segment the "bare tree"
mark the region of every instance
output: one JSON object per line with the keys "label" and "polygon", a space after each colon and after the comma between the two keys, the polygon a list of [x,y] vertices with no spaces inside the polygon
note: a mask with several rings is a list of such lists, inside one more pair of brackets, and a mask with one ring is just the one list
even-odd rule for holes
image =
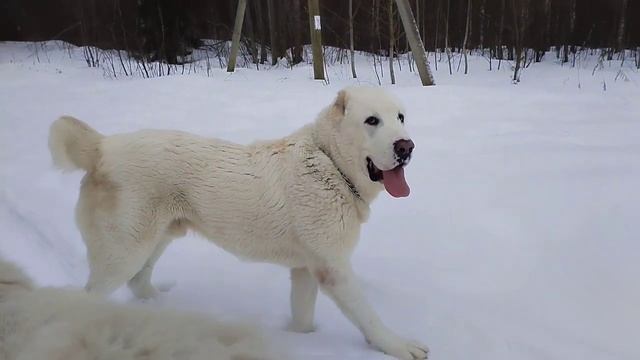
{"label": "bare tree", "polygon": [[484,44],[485,26],[485,17],[486,19],[485,8],[486,0],[482,0],[480,4],[480,31],[479,35],[480,49],[483,56],[484,56],[485,42]]}
{"label": "bare tree", "polygon": [[523,57],[523,42],[524,34],[528,20],[528,0],[512,0],[514,37],[515,53],[515,65],[514,69],[513,82],[516,83],[520,81],[520,70],[526,59],[526,51]]}
{"label": "bare tree", "polygon": [[624,45],[623,40],[624,42],[625,23],[626,11],[628,0],[620,0],[621,4],[620,17],[618,25],[617,38],[617,51],[624,51]]}
{"label": "bare tree", "polygon": [[281,54],[278,44],[277,33],[277,27],[276,12],[274,2],[274,0],[267,0],[268,17],[269,21],[270,40],[272,61],[272,65],[276,65]]}
{"label": "bare tree", "polygon": [[[247,36],[246,36],[248,44],[251,54],[252,60],[254,64],[259,64],[256,36],[254,28],[253,19],[254,17],[251,10],[251,6],[246,7],[245,14],[245,18],[246,30]],[[259,68],[257,65],[256,67],[258,70]]]}
{"label": "bare tree", "polygon": [[232,44],[227,68],[227,72],[234,72],[236,64],[236,60],[239,46],[242,27],[245,13],[246,5],[246,0],[239,0],[236,13],[234,29],[232,37]]}
{"label": "bare tree", "polygon": [[496,49],[498,61],[498,70],[500,70],[502,60],[504,55],[503,50],[503,46],[502,37],[504,29],[504,22],[505,4],[505,0],[501,0],[500,23],[497,34]]}
{"label": "bare tree", "polygon": [[393,19],[394,15],[393,6],[393,0],[388,0],[388,12],[389,34],[389,58],[388,56],[389,64],[389,68],[391,83],[395,85],[395,76],[393,64],[394,54],[394,44],[395,40],[394,31],[394,23]]}
{"label": "bare tree", "polygon": [[293,64],[297,64],[303,62],[303,29],[301,15],[301,0],[290,0],[290,3],[292,15],[292,19],[290,31],[293,36],[292,60]]}
{"label": "bare tree", "polygon": [[551,19],[552,19],[551,12],[551,0],[544,0],[542,7],[542,13],[544,25],[544,30],[540,46],[536,50],[535,61],[540,62],[548,49],[548,44],[550,43]]}
{"label": "bare tree", "polygon": [[467,48],[467,43],[469,35],[470,24],[471,14],[472,4],[472,0],[468,0],[467,3],[467,14],[466,19],[465,34],[463,42],[462,50],[464,55],[465,69],[465,74],[468,74],[468,69]]}
{"label": "bare tree", "polygon": [[518,10],[516,6],[516,0],[512,0],[513,20],[514,37],[514,41],[516,52],[515,64],[513,78],[513,82],[516,83],[519,81],[519,72],[521,65],[520,58],[521,60],[521,54],[522,50],[520,42],[520,27]]}
{"label": "bare tree", "polygon": [[576,0],[568,0],[569,6],[569,29],[565,36],[563,56],[562,62],[565,63],[569,61],[568,57],[569,49],[569,44],[572,40],[573,35],[575,27],[576,13]]}
{"label": "bare tree", "polygon": [[261,47],[260,51],[259,62],[263,65],[267,60],[266,38],[266,34],[262,9],[262,1],[250,1],[255,7],[255,19],[260,37],[260,43]]}
{"label": "bare tree", "polygon": [[[437,0],[437,6],[435,18],[435,27],[434,48],[434,63],[435,69],[437,72],[438,68],[438,63],[437,59],[438,49],[438,45],[439,25],[440,21],[441,5],[441,0]],[[424,31],[424,26],[423,29]]]}
{"label": "bare tree", "polygon": [[[376,0],[372,0],[371,13],[371,20],[369,21],[370,27],[369,33],[372,35],[375,33],[377,23],[376,22],[376,8],[377,2]],[[375,43],[374,36],[369,36],[370,42],[370,51],[375,54]]]}
{"label": "bare tree", "polygon": [[445,50],[447,57],[450,75],[452,75],[451,56],[451,51],[449,45],[449,31],[450,9],[450,0],[447,0],[446,4],[447,8],[445,22]]}

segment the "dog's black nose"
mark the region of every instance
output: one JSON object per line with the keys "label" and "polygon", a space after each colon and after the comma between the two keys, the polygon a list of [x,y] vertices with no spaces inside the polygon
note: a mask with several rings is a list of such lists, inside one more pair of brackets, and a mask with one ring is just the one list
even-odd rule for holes
{"label": "dog's black nose", "polygon": [[403,139],[396,141],[394,144],[394,151],[395,153],[399,158],[404,160],[410,156],[414,148],[414,144],[412,140]]}

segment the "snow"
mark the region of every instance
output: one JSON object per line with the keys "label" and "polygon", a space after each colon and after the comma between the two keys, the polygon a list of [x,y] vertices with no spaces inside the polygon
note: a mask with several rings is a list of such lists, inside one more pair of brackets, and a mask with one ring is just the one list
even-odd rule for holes
{"label": "snow", "polygon": [[[597,56],[581,56],[576,67],[558,64],[551,53],[544,60],[524,70],[519,85],[511,84],[510,63],[503,62],[501,71],[488,71],[488,59],[475,55],[470,58],[470,75],[449,74],[445,57],[438,65],[435,87],[422,88],[416,73],[396,68],[397,86],[388,85],[388,63],[383,62],[383,86],[399,96],[407,107],[406,122],[417,148],[406,174],[413,193],[404,200],[380,194],[352,260],[368,298],[390,328],[430,345],[432,359],[640,359],[637,341],[640,307],[639,217],[640,209],[640,75],[630,60],[606,62],[595,70]],[[148,128],[171,128],[246,143],[256,139],[280,137],[312,120],[343,86],[356,83],[378,84],[370,56],[357,55],[358,82],[351,79],[348,63],[327,65],[330,82],[312,81],[312,66],[242,68],[229,75],[223,69],[157,78],[107,78],[102,69],[86,68],[80,49],[54,42],[39,45],[5,42],[0,48],[0,254],[21,264],[41,285],[84,285],[88,273],[84,246],[73,221],[81,173],[63,174],[53,168],[46,144],[49,123],[64,113],[83,119],[105,134]],[[289,318],[289,271],[273,265],[244,263],[193,234],[172,244],[159,261],[153,282],[177,285],[148,305],[205,312],[225,319],[258,321],[273,334],[274,342],[290,347],[294,359],[383,359],[387,357],[369,348],[359,333],[324,295],[318,300],[316,333],[294,334],[284,330]],[[136,302],[125,288],[114,294],[117,301]]]}

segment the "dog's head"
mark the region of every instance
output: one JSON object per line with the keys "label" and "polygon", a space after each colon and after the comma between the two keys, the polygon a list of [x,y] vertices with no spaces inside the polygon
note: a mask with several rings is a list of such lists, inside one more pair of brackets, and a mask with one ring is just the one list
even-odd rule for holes
{"label": "dog's head", "polygon": [[350,157],[351,162],[355,161],[358,168],[372,183],[382,183],[389,194],[395,197],[405,197],[409,195],[410,190],[404,175],[404,168],[410,161],[414,144],[405,128],[405,112],[399,101],[381,89],[370,87],[351,87],[340,91],[333,105],[334,111],[338,113],[337,127],[335,137],[342,156]]}

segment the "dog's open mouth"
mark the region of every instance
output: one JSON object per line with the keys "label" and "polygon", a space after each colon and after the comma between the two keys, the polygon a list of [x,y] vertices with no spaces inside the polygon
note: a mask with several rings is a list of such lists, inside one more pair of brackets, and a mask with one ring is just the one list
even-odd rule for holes
{"label": "dog's open mouth", "polygon": [[404,174],[404,165],[407,163],[403,163],[390,170],[383,171],[378,168],[368,156],[367,159],[367,168],[370,179],[375,182],[381,181],[389,194],[394,197],[405,197],[409,195],[410,189],[406,181]]}

